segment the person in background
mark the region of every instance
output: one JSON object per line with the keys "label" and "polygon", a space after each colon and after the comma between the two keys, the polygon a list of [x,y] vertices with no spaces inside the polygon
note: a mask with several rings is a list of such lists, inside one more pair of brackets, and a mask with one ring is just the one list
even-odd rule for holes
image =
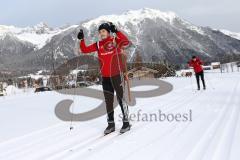
{"label": "person in background", "polygon": [[190,66],[188,67],[193,67],[195,73],[197,84],[198,90],[200,90],[200,77],[202,82],[203,86],[204,91],[206,88],[204,76],[203,66],[202,68],[203,63],[200,58],[199,58],[195,56],[193,56],[191,60],[190,60],[188,64]]}

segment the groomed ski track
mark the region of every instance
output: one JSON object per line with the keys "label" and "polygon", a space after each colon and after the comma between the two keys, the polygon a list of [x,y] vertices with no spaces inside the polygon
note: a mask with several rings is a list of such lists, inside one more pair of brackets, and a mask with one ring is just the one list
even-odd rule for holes
{"label": "groomed ski track", "polygon": [[[163,80],[170,82],[174,87],[173,91],[163,96],[150,98],[137,98],[137,105],[134,107],[130,107],[130,112],[136,114],[140,109],[145,113],[155,113],[159,110],[165,113],[185,113],[192,109],[193,117],[193,122],[170,122],[166,121],[162,122],[153,122],[133,121],[131,131],[121,135],[118,134],[122,124],[117,117],[120,112],[119,106],[115,113],[117,131],[109,135],[105,136],[101,135],[106,126],[106,117],[101,117],[97,119],[86,122],[73,122],[74,129],[70,132],[69,127],[69,123],[53,120],[55,123],[49,123],[49,127],[43,126],[49,122],[46,122],[40,127],[29,133],[19,133],[15,135],[7,137],[9,139],[0,141],[0,159],[5,160],[96,160],[100,159],[109,160],[142,160],[221,160],[239,160],[240,152],[240,72],[219,74],[221,73],[215,73],[206,73],[206,78],[207,90],[195,91],[196,86],[194,76],[191,83],[191,78],[168,78]],[[52,97],[52,101],[57,102],[65,96],[50,92],[48,93],[42,93],[38,96],[34,94],[18,98],[18,95],[0,99],[0,115],[2,116],[4,111],[13,105],[21,102],[22,109],[26,110],[30,108],[26,103],[36,103],[32,112],[29,111],[32,117],[39,114],[44,115],[45,112],[53,111],[54,105],[48,105],[47,99]],[[21,130],[22,121],[11,120],[11,116],[8,121],[4,115],[0,120],[4,124],[0,131],[7,132],[12,131],[8,125],[17,126]],[[42,109],[36,106],[44,100],[45,107],[52,109]],[[16,118],[21,118],[23,116],[28,116],[25,110],[21,116],[17,115]],[[77,97],[75,101],[81,101],[81,97]],[[31,99],[30,101],[23,101],[22,98]],[[36,124],[29,122],[29,127]],[[92,99],[85,98],[86,103]],[[55,116],[53,112],[51,116]],[[135,89],[142,89],[140,87]]]}

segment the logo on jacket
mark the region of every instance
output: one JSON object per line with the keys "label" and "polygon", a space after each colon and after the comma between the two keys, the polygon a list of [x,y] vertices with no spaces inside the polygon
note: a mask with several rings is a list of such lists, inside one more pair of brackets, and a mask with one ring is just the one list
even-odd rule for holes
{"label": "logo on jacket", "polygon": [[111,41],[107,42],[104,44],[104,49],[106,52],[110,52],[114,50],[115,48],[115,46],[113,42]]}

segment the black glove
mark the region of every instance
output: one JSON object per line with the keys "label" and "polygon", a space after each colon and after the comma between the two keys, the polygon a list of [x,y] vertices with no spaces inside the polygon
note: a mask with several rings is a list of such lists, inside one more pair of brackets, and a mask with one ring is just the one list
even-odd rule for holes
{"label": "black glove", "polygon": [[77,38],[80,40],[84,39],[84,34],[82,29],[81,28],[78,34]]}
{"label": "black glove", "polygon": [[113,33],[114,33],[118,32],[117,27],[111,22],[109,22],[110,27],[110,31]]}

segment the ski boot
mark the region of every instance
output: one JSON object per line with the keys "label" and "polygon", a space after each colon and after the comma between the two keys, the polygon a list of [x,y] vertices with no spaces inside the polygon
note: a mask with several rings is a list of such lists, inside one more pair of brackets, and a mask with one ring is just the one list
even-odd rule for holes
{"label": "ski boot", "polygon": [[120,131],[121,135],[122,134],[130,130],[131,126],[129,122],[123,122],[123,125]]}
{"label": "ski boot", "polygon": [[104,132],[104,135],[106,135],[111,133],[115,131],[115,123],[113,122],[109,122],[107,127]]}

